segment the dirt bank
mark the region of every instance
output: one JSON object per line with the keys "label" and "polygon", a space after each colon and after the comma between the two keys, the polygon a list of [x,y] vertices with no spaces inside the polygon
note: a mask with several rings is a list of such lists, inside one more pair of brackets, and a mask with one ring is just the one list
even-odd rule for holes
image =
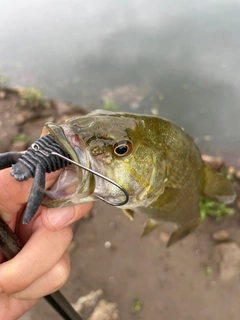
{"label": "dirt bank", "polygon": [[[143,216],[136,216],[135,222],[130,222],[119,209],[115,209],[102,203],[97,203],[88,219],[83,219],[74,225],[75,239],[74,237],[75,248],[71,253],[72,265],[72,271],[69,279],[62,291],[71,302],[75,302],[80,296],[84,296],[93,290],[102,289],[104,299],[117,303],[122,320],[169,320],[173,319],[182,320],[238,320],[240,316],[240,288],[239,284],[240,264],[240,250],[238,246],[240,242],[240,217],[238,209],[235,215],[224,218],[218,222],[214,219],[209,218],[203,222],[196,232],[167,250],[164,245],[168,236],[173,227],[165,224],[143,240],[140,236],[144,220]],[[64,118],[86,113],[83,109],[52,100],[39,105],[32,105],[23,99],[22,90],[15,90],[9,89],[4,91],[0,100],[1,127],[0,134],[0,151],[4,152],[9,150],[25,148],[38,138],[43,124],[47,121],[62,122]],[[49,319],[61,319],[47,304],[44,300],[40,300],[37,305],[23,318],[36,320]],[[212,234],[222,228],[225,232],[225,238],[214,240]]]}

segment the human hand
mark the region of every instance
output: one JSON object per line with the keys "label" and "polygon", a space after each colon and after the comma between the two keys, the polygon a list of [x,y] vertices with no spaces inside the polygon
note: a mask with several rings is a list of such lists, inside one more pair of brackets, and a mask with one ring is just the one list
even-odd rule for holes
{"label": "human hand", "polygon": [[[68,277],[70,270],[69,256],[67,248],[71,241],[72,235],[70,224],[79,219],[91,209],[92,203],[64,208],[54,208],[52,209],[40,206],[39,210],[29,224],[25,225],[21,224],[22,215],[30,192],[32,181],[18,182],[10,175],[10,169],[0,170],[0,215],[3,220],[8,223],[17,235],[24,246],[22,250],[11,260],[4,262],[4,258],[0,253],[0,319],[13,320],[17,319],[34,305],[39,298],[56,291],[65,283]],[[46,175],[46,188],[49,188],[55,181],[59,174],[59,171]]]}

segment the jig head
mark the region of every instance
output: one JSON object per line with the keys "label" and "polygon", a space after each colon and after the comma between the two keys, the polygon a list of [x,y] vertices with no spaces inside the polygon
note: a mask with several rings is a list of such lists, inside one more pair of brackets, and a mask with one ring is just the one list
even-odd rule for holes
{"label": "jig head", "polygon": [[[129,196],[126,190],[116,182],[97,172],[71,159],[69,154],[58,143],[50,133],[38,139],[35,143],[33,143],[26,153],[18,152],[11,152],[0,154],[0,170],[12,166],[12,169],[10,173],[17,181],[24,181],[30,178],[34,178],[28,201],[23,218],[23,224],[27,224],[34,216],[43,200],[45,184],[45,173],[49,173],[63,168],[71,164],[73,164],[109,182],[121,190],[125,197],[124,201],[118,202],[112,202],[96,194],[95,197],[113,206],[121,206],[127,203],[129,199]],[[80,151],[75,148],[76,153]]]}

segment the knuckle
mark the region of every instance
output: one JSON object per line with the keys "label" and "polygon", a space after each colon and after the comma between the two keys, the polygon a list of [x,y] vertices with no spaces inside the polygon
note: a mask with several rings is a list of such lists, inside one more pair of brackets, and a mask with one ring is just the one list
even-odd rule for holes
{"label": "knuckle", "polygon": [[55,265],[52,275],[52,281],[54,289],[55,290],[57,290],[63,286],[67,280],[69,276],[70,272],[70,265],[68,256],[67,258],[66,258],[67,257],[63,258]]}

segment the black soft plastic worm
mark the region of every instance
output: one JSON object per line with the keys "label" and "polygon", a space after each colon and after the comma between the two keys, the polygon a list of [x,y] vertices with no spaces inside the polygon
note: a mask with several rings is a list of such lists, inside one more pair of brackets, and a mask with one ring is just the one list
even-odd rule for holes
{"label": "black soft plastic worm", "polygon": [[9,152],[0,154],[0,170],[13,166],[10,174],[18,181],[25,181],[30,178],[34,178],[28,201],[23,218],[23,224],[27,224],[33,217],[37,211],[43,199],[45,184],[45,173],[53,172],[69,165],[69,162],[55,155],[47,156],[43,153],[50,154],[55,152],[65,157],[70,159],[70,157],[62,147],[57,142],[52,135],[49,134],[40,138],[35,142],[40,148],[42,152],[37,152],[31,146],[25,153],[19,152]]}
{"label": "black soft plastic worm", "polygon": [[[35,143],[41,150],[41,153],[30,147],[25,153],[19,152],[9,152],[0,154],[0,170],[13,166],[10,174],[18,181],[24,181],[30,178],[34,178],[34,179],[27,205],[24,213],[23,220],[24,224],[28,223],[36,213],[43,199],[45,184],[45,173],[50,173],[65,167],[69,164],[68,161],[61,158],[55,155],[51,155],[52,151],[70,159],[70,156],[65,151],[57,142],[52,135],[49,134],[38,139]],[[8,260],[12,258],[21,250],[21,244],[17,237],[11,230],[5,222],[0,217],[0,250]],[[48,302],[61,316],[64,320],[83,320],[80,315],[76,312],[59,290],[53,293],[44,297]]]}

